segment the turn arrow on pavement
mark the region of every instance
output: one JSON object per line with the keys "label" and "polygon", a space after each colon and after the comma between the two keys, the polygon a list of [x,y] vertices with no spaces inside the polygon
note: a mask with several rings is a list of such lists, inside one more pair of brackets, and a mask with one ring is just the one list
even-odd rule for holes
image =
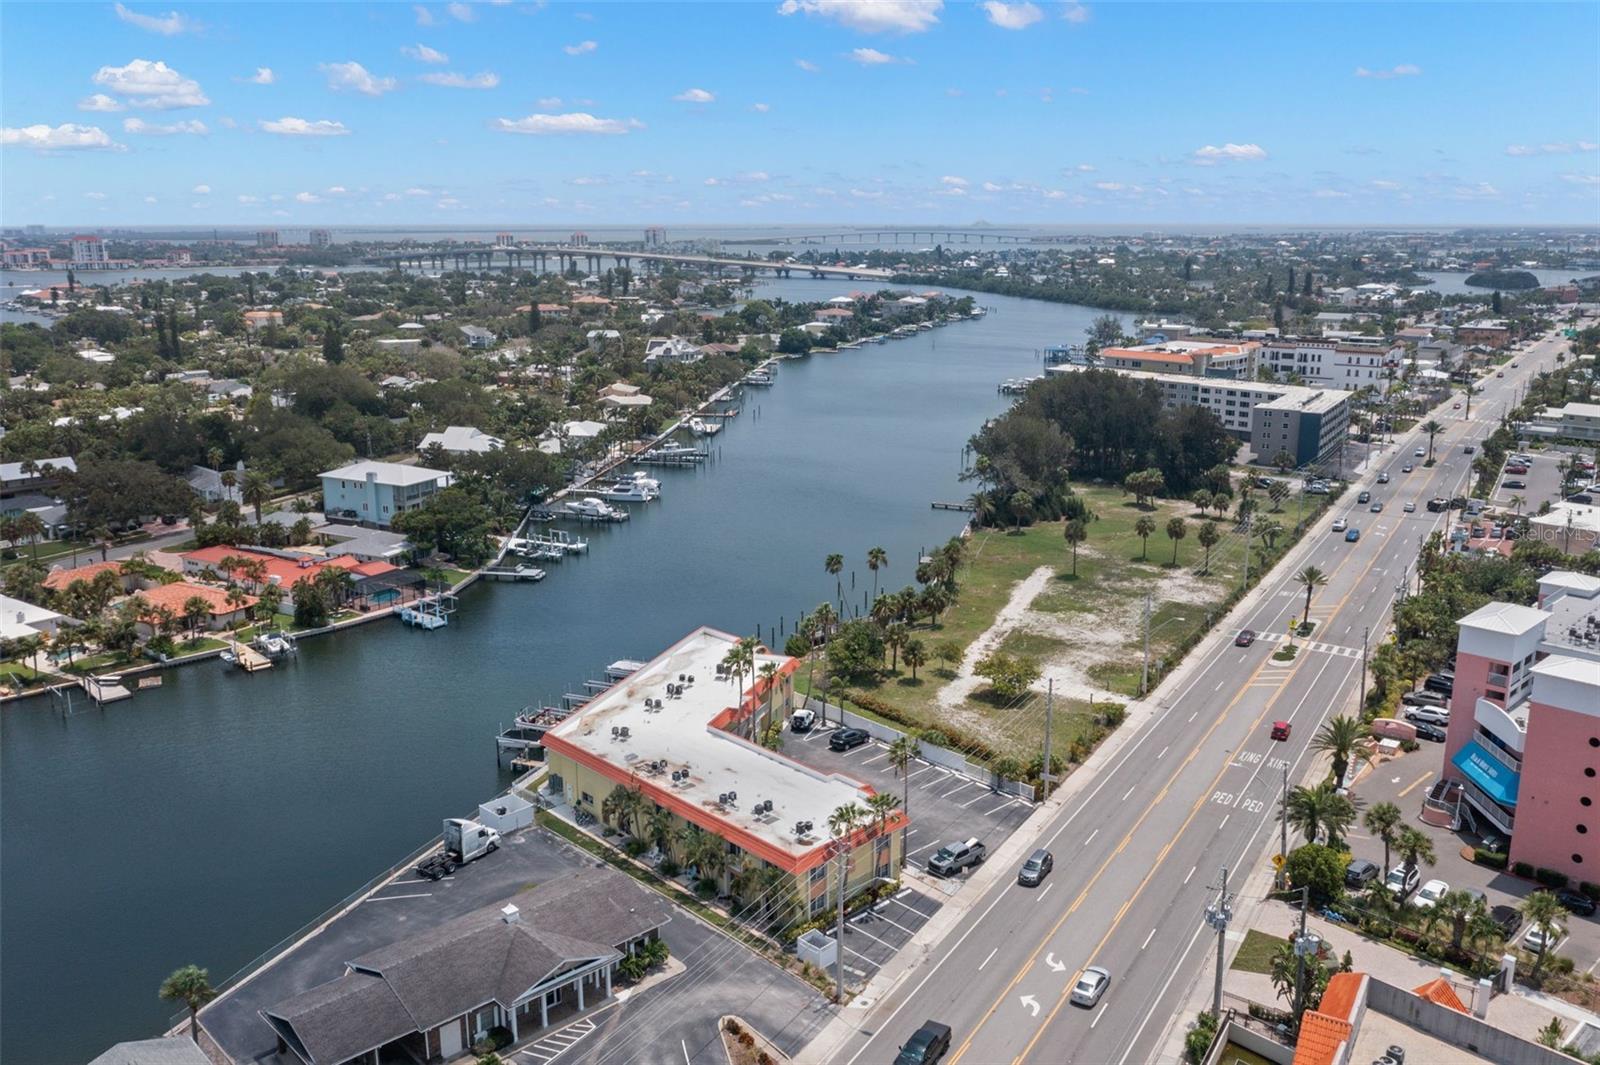
{"label": "turn arrow on pavement", "polygon": [[1065,971],[1066,965],[1062,962],[1056,961],[1053,952],[1047,954],[1045,960],[1046,964],[1055,972],[1060,972]]}
{"label": "turn arrow on pavement", "polygon": [[1020,998],[1021,1004],[1026,1008],[1030,1009],[1032,1016],[1037,1017],[1040,1012],[1040,1004],[1034,996],[1030,995],[1025,995]]}

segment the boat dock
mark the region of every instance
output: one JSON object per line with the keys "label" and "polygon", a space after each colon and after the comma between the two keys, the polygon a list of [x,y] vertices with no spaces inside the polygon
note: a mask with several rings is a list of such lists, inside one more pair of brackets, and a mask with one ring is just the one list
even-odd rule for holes
{"label": "boat dock", "polygon": [[234,659],[233,663],[246,672],[251,673],[271,668],[273,664],[272,660],[259,651],[247,645],[234,641],[230,648]]}
{"label": "boat dock", "polygon": [[100,705],[132,697],[133,692],[122,683],[122,678],[118,676],[96,677],[86,676],[80,679],[81,687],[91,700]]}
{"label": "boat dock", "polygon": [[973,512],[975,508],[971,503],[963,502],[932,501],[931,505],[932,509],[939,510],[969,512]]}
{"label": "boat dock", "polygon": [[545,579],[546,573],[543,569],[524,565],[519,565],[513,568],[488,568],[478,571],[484,579],[501,581],[536,582]]}

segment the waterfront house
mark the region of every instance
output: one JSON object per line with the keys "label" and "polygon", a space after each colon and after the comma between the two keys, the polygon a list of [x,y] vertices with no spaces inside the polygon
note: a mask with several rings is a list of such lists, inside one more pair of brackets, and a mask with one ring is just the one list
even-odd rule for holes
{"label": "waterfront house", "polygon": [[[184,576],[189,577],[212,573],[257,593],[267,584],[276,585],[287,595],[295,585],[306,580],[315,580],[324,569],[332,568],[355,572],[361,562],[347,553],[320,559],[309,555],[259,548],[225,545],[215,545],[186,553],[181,556]],[[262,576],[259,583],[248,575],[254,564],[261,566]],[[239,560],[230,573],[224,561],[231,558]]]}
{"label": "waterfront house", "polygon": [[0,463],[0,499],[11,497],[23,491],[45,492],[59,484],[61,473],[74,473],[78,470],[72,458],[65,456]]}
{"label": "waterfront house", "polygon": [[345,962],[344,974],[259,1012],[277,1037],[279,1059],[317,1065],[398,1060],[449,1061],[465,1054],[494,1027],[506,1028],[516,1044],[553,1025],[562,1025],[611,999],[617,963],[653,941],[672,914],[664,898],[624,875],[605,868],[585,868]]}
{"label": "waterfront house", "polygon": [[324,511],[330,519],[343,519],[383,527],[389,526],[396,514],[421,507],[427,499],[453,481],[449,472],[418,466],[370,460],[364,460],[321,474],[324,498]]}
{"label": "waterfront house", "polygon": [[597,439],[606,429],[606,423],[590,420],[574,420],[549,428],[541,435],[538,445],[539,450],[551,454],[563,454],[563,448],[569,445],[581,445],[589,441]]}
{"label": "waterfront house", "polygon": [[117,1043],[90,1061],[87,1065],[213,1065],[205,1052],[191,1039],[182,1035]]}
{"label": "waterfront house", "polygon": [[0,639],[14,640],[36,636],[49,636],[54,634],[62,624],[77,624],[74,619],[47,608],[5,595],[0,594]]}
{"label": "waterfront house", "polygon": [[686,364],[700,361],[704,353],[699,346],[681,337],[651,337],[646,343],[644,360],[646,364]]}
{"label": "waterfront house", "polygon": [[[155,585],[136,593],[135,597],[146,605],[139,626],[142,636],[155,635],[157,610],[164,607],[180,620],[185,618],[187,603],[197,597],[205,601],[208,609],[199,626],[213,632],[225,629],[248,619],[250,611],[258,602],[257,596],[240,593],[240,598],[234,603],[228,603],[229,591],[214,586],[180,581],[174,583]],[[181,623],[187,628],[187,621]]]}
{"label": "waterfront house", "polygon": [[423,437],[418,446],[419,452],[426,452],[430,447],[437,446],[442,450],[452,454],[487,453],[504,447],[504,440],[485,433],[475,427],[449,426],[441,432],[430,432]]}
{"label": "waterfront house", "polygon": [[[703,626],[551,728],[543,738],[552,789],[576,811],[604,820],[606,797],[618,786],[638,790],[675,821],[716,835],[728,843],[730,869],[746,863],[777,869],[789,882],[774,894],[803,908],[804,915],[819,916],[838,898],[837,876],[828,874],[835,847],[826,823],[831,812],[849,803],[865,806],[874,789],[843,775],[823,773],[757,743],[767,725],[788,720],[798,659],[757,648],[752,670],[738,677],[722,664],[739,643],[738,637]],[[882,824],[865,826],[854,834],[845,892],[850,896],[899,869],[904,811],[897,811]],[[767,665],[774,667],[769,678],[760,675]]]}
{"label": "waterfront house", "polygon": [[55,592],[62,592],[75,583],[91,584],[103,572],[109,572],[116,576],[122,591],[128,591],[131,578],[122,572],[121,563],[116,561],[98,561],[75,567],[57,567],[48,573],[42,583],[45,588]]}

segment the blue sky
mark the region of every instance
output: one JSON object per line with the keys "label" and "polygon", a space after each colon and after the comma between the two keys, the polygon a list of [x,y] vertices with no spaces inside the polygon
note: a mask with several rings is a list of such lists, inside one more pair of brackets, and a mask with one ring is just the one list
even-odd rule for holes
{"label": "blue sky", "polygon": [[1600,223],[1600,4],[919,3],[908,0],[757,0],[716,3],[251,3],[172,6],[131,0],[125,4],[0,4],[0,220],[7,224],[471,224],[848,222],[1223,223]]}

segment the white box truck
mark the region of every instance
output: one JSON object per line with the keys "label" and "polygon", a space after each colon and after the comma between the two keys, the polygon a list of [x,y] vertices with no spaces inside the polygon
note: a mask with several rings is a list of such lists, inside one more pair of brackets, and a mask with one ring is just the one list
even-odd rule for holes
{"label": "white box truck", "polygon": [[446,819],[443,824],[443,838],[445,852],[450,855],[457,865],[464,865],[497,849],[500,841],[500,832],[472,820],[462,819]]}

